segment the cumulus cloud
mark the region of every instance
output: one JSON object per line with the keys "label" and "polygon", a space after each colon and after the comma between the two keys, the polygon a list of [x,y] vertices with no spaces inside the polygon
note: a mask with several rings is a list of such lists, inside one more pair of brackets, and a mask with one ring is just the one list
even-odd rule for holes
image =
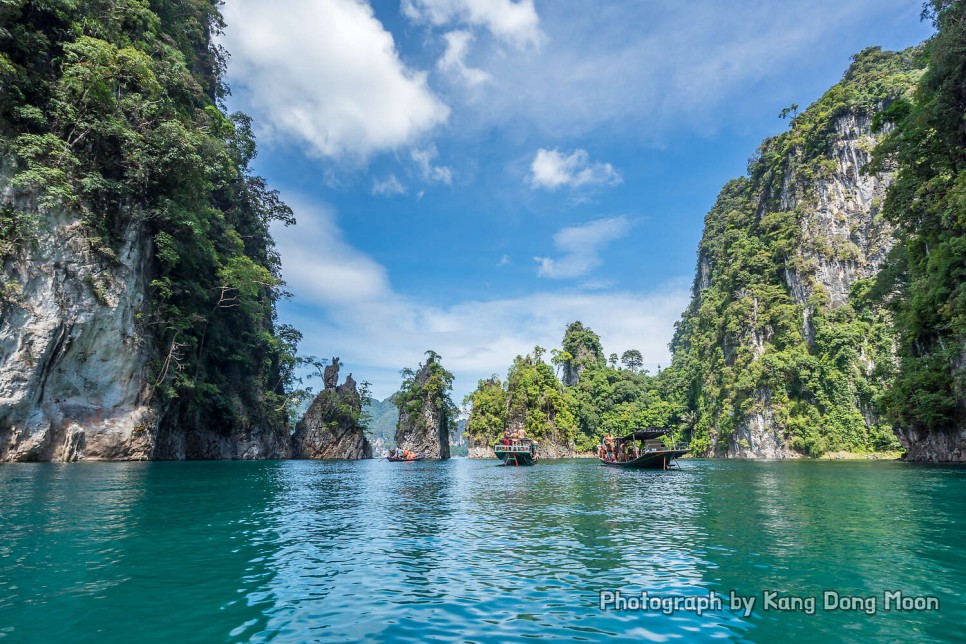
{"label": "cumulus cloud", "polygon": [[428,87],[425,73],[408,68],[400,59],[392,36],[377,19],[369,5],[359,0],[278,0],[272,3],[255,0],[233,0],[222,8],[228,25],[223,42],[232,54],[229,71],[235,92],[247,105],[261,127],[273,134],[306,143],[314,153],[324,157],[352,157],[363,159],[374,152],[410,145],[448,119],[449,109]]}
{"label": "cumulus cloud", "polygon": [[534,260],[539,263],[538,276],[556,279],[569,279],[582,276],[602,263],[600,252],[611,242],[623,237],[630,231],[632,224],[625,216],[595,220],[587,224],[565,228],[556,233],[553,238],[555,247],[565,254],[556,259],[547,257],[535,257]]}
{"label": "cumulus cloud", "polygon": [[622,182],[622,175],[609,163],[590,163],[587,151],[579,148],[567,156],[558,149],[541,149],[537,152],[531,164],[530,185],[536,188],[555,190],[564,186],[573,188],[597,185],[616,185]]}
{"label": "cumulus cloud", "polygon": [[[399,368],[416,366],[429,348],[441,353],[445,366],[455,373],[454,399],[458,401],[476,386],[478,380],[494,374],[504,376],[514,356],[530,352],[534,346],[558,347],[567,324],[579,319],[599,333],[606,350],[620,352],[633,347],[643,352],[648,369],[669,364],[668,346],[675,322],[689,301],[689,284],[686,280],[673,281],[646,292],[602,292],[540,291],[518,296],[488,300],[471,299],[438,306],[400,295],[392,288],[385,267],[347,243],[338,225],[336,213],[327,207],[314,206],[288,194],[286,200],[296,212],[299,223],[292,227],[272,227],[283,261],[283,273],[293,298],[280,304],[280,317],[303,331],[302,353],[324,356],[338,355],[357,380],[369,380],[378,399],[388,397],[400,385]],[[597,222],[596,239],[603,239],[608,225]],[[575,233],[560,231],[566,247]]]}
{"label": "cumulus cloud", "polygon": [[332,211],[326,207],[312,206],[289,199],[289,204],[297,214],[298,224],[287,227],[273,227],[272,233],[284,260],[284,277],[289,286],[307,300],[322,306],[338,306],[378,300],[389,297],[391,292],[387,273],[382,266],[347,243]]}
{"label": "cumulus cloud", "polygon": [[473,38],[469,32],[458,30],[447,33],[444,37],[447,44],[446,50],[442,58],[438,61],[437,66],[440,70],[454,74],[469,86],[474,87],[492,81],[491,75],[485,71],[467,66],[466,59],[469,45]]}
{"label": "cumulus cloud", "polygon": [[485,28],[498,39],[520,46],[539,46],[545,37],[540,29],[539,20],[533,0],[403,0],[402,11],[411,20],[428,23],[435,26],[442,26],[450,24],[464,24]]}
{"label": "cumulus cloud", "polygon": [[406,194],[406,187],[397,179],[395,175],[392,174],[381,180],[373,180],[372,195],[391,196]]}
{"label": "cumulus cloud", "polygon": [[[872,40],[889,37],[871,31],[880,25],[915,24],[919,4],[904,0],[793,0],[786,2],[723,2],[719,0],[651,0],[647,2],[589,3],[579,0],[556,0],[539,3],[539,18],[532,21],[544,35],[541,47],[508,52],[502,41],[482,38],[473,44],[473,65],[492,77],[485,95],[451,96],[452,105],[459,105],[452,121],[462,131],[507,126],[559,137],[579,137],[611,130],[651,145],[665,145],[669,134],[680,129],[707,135],[730,123],[743,123],[750,114],[760,118],[761,106],[779,95],[801,102],[804,92],[824,91],[837,77],[815,78],[816,71],[831,64],[839,74],[848,56]],[[468,0],[408,0],[425,22],[478,31],[484,28],[466,21]]]}
{"label": "cumulus cloud", "polygon": [[416,164],[420,171],[421,177],[426,181],[448,184],[452,184],[452,169],[446,166],[437,166],[432,163],[439,154],[435,146],[431,146],[426,148],[416,148],[411,151],[411,157]]}

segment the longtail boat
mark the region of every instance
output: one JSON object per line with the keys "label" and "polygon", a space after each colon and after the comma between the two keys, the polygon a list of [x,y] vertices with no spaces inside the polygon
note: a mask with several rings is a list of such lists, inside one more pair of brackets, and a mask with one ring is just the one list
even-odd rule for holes
{"label": "longtail boat", "polygon": [[525,465],[527,466],[532,465],[538,460],[536,448],[537,444],[530,439],[520,439],[513,442],[509,445],[503,444],[499,444],[494,447],[494,451],[497,458],[501,460],[503,465],[512,466]]}
{"label": "longtail boat", "polygon": [[427,458],[424,454],[408,452],[408,450],[398,450],[398,449],[390,452],[386,457],[387,460],[391,462],[413,462],[425,460]]}
{"label": "longtail boat", "polygon": [[686,445],[667,445],[659,438],[671,434],[671,428],[648,427],[636,430],[625,436],[607,441],[598,447],[598,458],[603,465],[614,467],[632,469],[660,469],[665,470],[672,466],[672,461],[688,452]]}

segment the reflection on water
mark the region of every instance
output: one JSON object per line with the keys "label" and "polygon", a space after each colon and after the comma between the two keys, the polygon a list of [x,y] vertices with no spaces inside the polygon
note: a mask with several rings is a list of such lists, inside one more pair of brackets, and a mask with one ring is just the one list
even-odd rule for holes
{"label": "reflection on water", "polygon": [[[769,463],[684,460],[677,471],[627,471],[601,467],[594,461],[545,461],[533,468],[497,468],[494,461],[453,460],[444,463],[318,462],[20,465],[0,468],[0,633],[18,641],[66,640],[75,641],[368,641],[427,640],[507,641],[517,639],[696,641],[718,639],[765,642],[784,636],[813,641],[862,639],[937,641],[954,639],[966,617],[960,598],[966,589],[964,470],[889,463]],[[940,596],[940,612],[779,612],[762,608],[762,592],[822,598],[823,590],[880,598],[888,590]],[[706,596],[710,592],[755,597],[759,606],[747,618],[727,606],[710,612],[599,611],[599,592],[618,589],[628,596]]]}

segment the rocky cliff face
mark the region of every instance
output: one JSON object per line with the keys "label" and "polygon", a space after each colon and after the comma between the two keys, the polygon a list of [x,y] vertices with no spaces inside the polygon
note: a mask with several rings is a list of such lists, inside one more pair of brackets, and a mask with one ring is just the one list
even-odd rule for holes
{"label": "rocky cliff face", "polygon": [[426,387],[431,375],[433,360],[428,360],[415,375],[413,391],[420,392],[416,400],[403,400],[399,408],[400,413],[395,438],[397,447],[409,450],[433,459],[450,459],[449,429],[450,423],[447,407],[441,395]]}
{"label": "rocky cliff face", "polygon": [[966,462],[966,429],[960,428],[943,432],[931,431],[921,428],[900,427],[897,431],[902,445],[907,451],[905,458],[910,461],[932,462],[936,463],[945,462],[962,463]]}
{"label": "rocky cliff face", "polygon": [[[783,269],[784,284],[791,299],[801,312],[801,332],[808,346],[814,348],[816,331],[813,320],[818,307],[825,313],[849,304],[851,290],[856,281],[874,277],[894,243],[891,227],[880,215],[879,210],[892,177],[891,173],[864,175],[860,172],[876,143],[876,137],[871,133],[871,115],[848,114],[835,120],[833,140],[829,157],[836,164],[827,176],[813,181],[803,180],[794,168],[785,178],[778,199],[782,211],[800,212],[800,243]],[[772,393],[768,387],[754,390],[752,411],[738,423],[726,445],[717,447],[729,457],[794,458],[801,454],[791,446],[772,406]],[[750,346],[756,358],[762,358],[773,335],[767,331],[760,333],[754,306],[750,314]],[[865,409],[867,424],[875,424],[880,420],[875,410]],[[861,368],[871,372],[876,365],[863,353]]]}
{"label": "rocky cliff face", "polygon": [[155,416],[150,407],[151,388],[147,364],[155,350],[138,321],[146,287],[147,246],[140,226],[134,223],[126,230],[116,259],[96,252],[78,222],[61,215],[42,228],[32,250],[5,263],[5,276],[19,285],[20,293],[0,308],[0,460],[146,459],[155,456]]}
{"label": "rocky cliff face", "polygon": [[41,225],[34,244],[4,261],[5,282],[13,285],[12,296],[0,304],[0,461],[47,461],[181,459],[238,459],[283,458],[289,455],[288,437],[274,428],[267,428],[256,422],[235,425],[229,433],[213,431],[200,422],[169,419],[170,412],[154,393],[155,381],[149,363],[159,355],[151,335],[142,322],[149,279],[150,244],[140,223],[132,222],[123,233],[117,252],[98,250],[81,221],[56,211]]}
{"label": "rocky cliff face", "polygon": [[355,460],[373,458],[373,449],[358,421],[362,410],[362,401],[355,382],[350,373],[343,384],[338,385],[339,359],[334,357],[332,364],[324,370],[324,388],[316,397],[304,416],[298,423],[291,440],[292,458],[335,460]]}
{"label": "rocky cliff face", "polygon": [[496,457],[494,449],[487,441],[480,440],[475,438],[471,435],[467,435],[468,454],[466,455],[470,458],[479,459],[487,459]]}
{"label": "rocky cliff face", "polygon": [[871,48],[859,54],[841,82],[793,121],[791,130],[765,142],[749,165],[749,175],[726,185],[705,222],[691,304],[678,326],[673,343],[674,373],[683,378],[693,433],[692,448],[699,453],[733,457],[791,458],[840,450],[865,451],[897,447],[892,428],[884,418],[882,399],[895,358],[895,341],[889,314],[868,293],[894,242],[891,228],[880,213],[893,173],[862,173],[880,136],[872,132],[873,115],[910,91],[920,72],[914,51],[894,53]]}

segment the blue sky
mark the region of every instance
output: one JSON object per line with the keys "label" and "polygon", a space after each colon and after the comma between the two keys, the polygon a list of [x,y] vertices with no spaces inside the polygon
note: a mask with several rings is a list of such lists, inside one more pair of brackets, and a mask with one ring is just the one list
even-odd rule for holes
{"label": "blue sky", "polygon": [[382,399],[398,388],[400,368],[417,366],[427,348],[437,351],[456,376],[453,398],[459,401],[484,377],[504,374],[514,356],[539,346],[558,348],[566,323],[579,319],[599,333],[607,353],[639,348],[650,371],[669,362],[668,344],[676,321],[687,304],[703,220],[725,180],[744,174],[748,159],[763,139],[788,127],[777,114],[793,102],[805,107],[841,78],[853,54],[870,45],[901,50],[930,36],[933,26],[919,21],[920,0],[668,0],[595,2],[572,0],[409,0],[368,3],[362,0],[229,0],[223,9],[228,26],[222,42],[231,53],[229,106],[254,117],[260,152],[254,166],[296,211],[297,226],[274,229],[291,298],[280,305],[280,319],[303,331],[302,353],[342,359],[345,372],[372,383],[373,394]]}

